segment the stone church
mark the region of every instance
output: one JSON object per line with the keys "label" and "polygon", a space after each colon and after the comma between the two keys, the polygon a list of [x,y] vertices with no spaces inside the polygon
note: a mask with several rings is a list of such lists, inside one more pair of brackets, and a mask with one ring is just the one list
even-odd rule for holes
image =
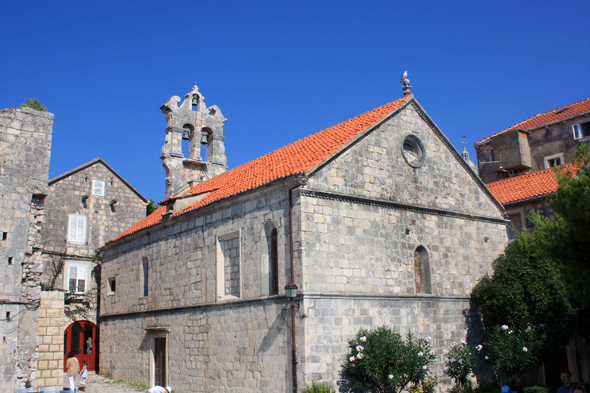
{"label": "stone church", "polygon": [[227,171],[223,132],[225,119],[217,106],[207,107],[197,86],[182,99],[175,95],[161,109],[167,115],[166,141],[161,154],[166,173],[166,197],[158,210],[106,244],[103,249],[100,313],[101,339],[100,371],[119,379],[150,384],[172,385],[176,391],[223,392],[292,392],[315,380],[337,385],[348,342],[359,329],[387,325],[402,333],[412,330],[420,337],[432,336],[433,347],[439,351],[466,336],[464,311],[469,307],[470,291],[480,277],[491,271],[491,263],[503,250],[507,240],[505,211],[416,100],[406,78],[403,97],[297,141],[233,169]]}

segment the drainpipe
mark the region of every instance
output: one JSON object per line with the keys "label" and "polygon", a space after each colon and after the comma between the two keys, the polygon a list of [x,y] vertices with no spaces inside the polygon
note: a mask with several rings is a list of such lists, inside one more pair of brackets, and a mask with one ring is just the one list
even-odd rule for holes
{"label": "drainpipe", "polygon": [[293,187],[288,190],[289,208],[289,240],[290,262],[290,269],[291,273],[290,282],[285,288],[290,300],[291,311],[292,339],[292,375],[293,393],[297,393],[297,366],[296,341],[295,300],[295,295],[289,296],[289,292],[294,291],[296,295],[297,287],[294,281],[295,281],[294,265],[293,244],[293,214],[292,209],[293,205],[292,196],[292,191],[297,188],[306,183],[306,179],[301,179],[299,184]]}

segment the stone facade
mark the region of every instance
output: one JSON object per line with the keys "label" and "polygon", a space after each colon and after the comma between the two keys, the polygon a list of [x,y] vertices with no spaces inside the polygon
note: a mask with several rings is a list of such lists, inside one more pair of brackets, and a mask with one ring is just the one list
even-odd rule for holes
{"label": "stone facade", "polygon": [[[575,152],[581,143],[590,146],[590,136],[575,139],[572,126],[576,124],[590,124],[590,116],[587,112],[577,116],[573,116],[562,121],[551,122],[526,131],[516,130],[509,132],[507,136],[492,137],[490,141],[475,144],[479,171],[479,175],[485,184],[514,175],[533,172],[553,166],[547,160],[559,158],[562,165],[573,161]],[[500,160],[503,165],[500,169]]]}
{"label": "stone facade", "polygon": [[67,323],[67,319],[64,314],[64,293],[60,291],[41,291],[41,301],[39,309],[38,332],[39,341],[38,354],[38,368],[36,381],[36,385],[40,387],[61,385],[63,377],[64,357],[64,335],[63,333]]}
{"label": "stone facade", "polygon": [[[290,304],[283,289],[290,280],[290,228],[292,224],[294,281],[300,289],[296,311],[297,380],[300,387],[317,379],[336,386],[349,340],[359,329],[387,325],[402,333],[411,330],[422,336],[431,335],[437,351],[466,336],[465,315],[472,287],[480,277],[490,271],[491,264],[507,243],[505,212],[416,101],[412,100],[301,178],[291,177],[169,220],[106,245],[102,267],[100,320],[102,332],[101,371],[120,379],[151,384],[155,379],[156,340],[166,338],[165,364],[170,373],[166,381],[178,391],[227,392],[293,392],[292,376]],[[268,227],[277,228],[279,295],[269,297],[268,266]],[[149,260],[149,293],[145,297],[141,287],[142,261]],[[239,292],[226,266],[238,263]],[[423,148],[414,156],[405,149],[408,137]],[[416,269],[416,254],[420,250],[421,267]],[[417,286],[418,276],[430,285]],[[292,192],[292,222],[288,211]]]}
{"label": "stone facade", "polygon": [[0,296],[0,329],[2,336],[0,355],[0,391],[13,391],[18,387],[24,386],[27,381],[34,383],[37,366],[37,332],[38,310],[41,296],[40,287],[42,268],[40,229],[44,218],[44,199],[47,192],[47,183],[52,140],[53,114],[34,110],[29,108],[12,108],[0,110],[0,281],[2,289]]}

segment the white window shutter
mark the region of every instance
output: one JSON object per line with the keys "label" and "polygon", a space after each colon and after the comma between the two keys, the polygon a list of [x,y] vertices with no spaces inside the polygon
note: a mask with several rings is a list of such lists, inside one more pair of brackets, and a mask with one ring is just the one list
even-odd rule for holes
{"label": "white window shutter", "polygon": [[574,139],[578,139],[582,137],[581,126],[578,124],[574,124],[573,126],[572,124],[573,134]]}
{"label": "white window shutter", "polygon": [[86,286],[87,270],[85,266],[78,266],[77,281],[77,292],[85,292],[86,290]]}
{"label": "white window shutter", "polygon": [[77,283],[77,266],[75,265],[71,265],[69,271],[68,289],[71,293],[76,291]]}
{"label": "white window shutter", "polygon": [[83,216],[79,216],[78,219],[77,240],[78,241],[84,243],[86,242],[86,226],[87,218]]}
{"label": "white window shutter", "polygon": [[69,229],[68,240],[73,242],[77,241],[77,217],[75,216],[70,216],[69,221]]}
{"label": "white window shutter", "polygon": [[93,187],[92,194],[98,196],[104,196],[105,186],[105,182],[100,180],[93,180]]}

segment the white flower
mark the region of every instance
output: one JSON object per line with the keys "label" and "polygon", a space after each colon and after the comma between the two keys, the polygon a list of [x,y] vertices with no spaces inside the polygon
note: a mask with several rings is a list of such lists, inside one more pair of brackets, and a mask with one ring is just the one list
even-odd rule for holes
{"label": "white flower", "polygon": [[449,358],[444,358],[444,363],[448,363],[449,362]]}
{"label": "white flower", "polygon": [[442,369],[446,372],[450,369],[448,368],[450,367],[446,366]]}
{"label": "white flower", "polygon": [[364,357],[362,353],[359,353],[355,356],[359,359],[362,359]]}
{"label": "white flower", "polygon": [[511,329],[508,333],[508,334],[512,334],[513,332]]}
{"label": "white flower", "polygon": [[434,350],[432,350],[428,353],[431,355],[436,355],[436,351]]}
{"label": "white flower", "polygon": [[462,359],[458,359],[458,363],[461,364],[463,363],[463,360]]}
{"label": "white flower", "polygon": [[461,341],[461,344],[466,344],[466,342],[463,338]]}
{"label": "white flower", "polygon": [[525,352],[529,352],[528,351],[527,347],[523,347],[523,349],[521,349]]}
{"label": "white flower", "polygon": [[490,359],[489,358],[486,354],[485,359],[486,360]]}
{"label": "white flower", "polygon": [[481,351],[483,347],[481,344],[479,345],[477,345],[476,349],[479,351]]}
{"label": "white flower", "polygon": [[449,361],[449,362],[453,362],[456,360],[454,358],[450,358]]}
{"label": "white flower", "polygon": [[351,356],[349,359],[350,362],[354,362],[355,358],[354,356]]}
{"label": "white flower", "polygon": [[417,355],[418,357],[422,357],[423,356],[423,352],[419,352]]}
{"label": "white flower", "polygon": [[423,366],[422,367],[423,370],[427,370],[427,365],[425,365]]}
{"label": "white flower", "polygon": [[361,352],[364,348],[363,346],[359,345],[356,347],[357,352]]}
{"label": "white flower", "polygon": [[362,342],[366,342],[367,339],[366,336],[362,336],[361,338],[360,336],[360,341]]}
{"label": "white flower", "polygon": [[424,339],[428,342],[431,342],[432,338],[429,336],[428,336]]}
{"label": "white flower", "polygon": [[501,329],[505,331],[509,329],[510,328],[506,325],[502,325],[501,328]]}
{"label": "white flower", "polygon": [[442,353],[445,355],[449,353],[450,352],[446,349],[443,349]]}
{"label": "white flower", "polygon": [[352,348],[349,347],[347,351],[348,354],[351,354],[352,352]]}
{"label": "white flower", "polygon": [[456,342],[452,342],[452,345],[453,347],[457,345],[457,343]]}
{"label": "white flower", "polygon": [[390,380],[393,379],[393,375],[390,374],[388,377]]}

